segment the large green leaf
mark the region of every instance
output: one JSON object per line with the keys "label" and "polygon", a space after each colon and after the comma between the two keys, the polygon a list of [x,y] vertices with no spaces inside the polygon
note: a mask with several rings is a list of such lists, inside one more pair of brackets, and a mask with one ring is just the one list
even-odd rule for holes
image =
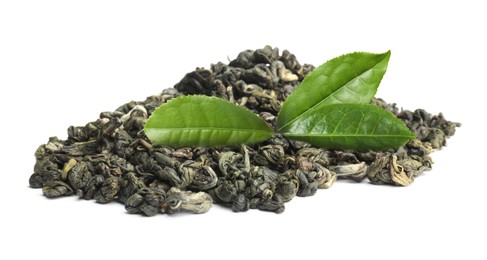
{"label": "large green leaf", "polygon": [[311,114],[322,107],[327,105],[344,103],[347,104],[368,104],[375,94],[382,78],[386,71],[390,55],[390,51],[380,54],[376,54],[361,52],[357,52],[340,56],[328,61],[311,72],[285,101],[278,116],[277,129],[280,130],[309,113]]}
{"label": "large green leaf", "polygon": [[264,121],[255,114],[244,108],[240,107],[220,98],[203,96],[181,96],[170,101],[162,105],[154,111],[145,124],[144,131],[147,136],[153,143],[175,147],[192,146],[208,147],[219,146],[229,146],[247,143],[256,143],[270,138],[274,132]]}
{"label": "large green leaf", "polygon": [[348,149],[360,151],[369,150],[381,150],[389,148],[395,148],[404,144],[410,139],[415,137],[402,121],[398,119],[392,114],[379,107],[367,104],[363,105],[355,104],[335,104],[333,105],[323,106],[315,110],[316,113],[310,113],[305,116],[300,117],[289,125],[281,132],[288,138],[307,142],[315,146],[323,147],[331,149]]}

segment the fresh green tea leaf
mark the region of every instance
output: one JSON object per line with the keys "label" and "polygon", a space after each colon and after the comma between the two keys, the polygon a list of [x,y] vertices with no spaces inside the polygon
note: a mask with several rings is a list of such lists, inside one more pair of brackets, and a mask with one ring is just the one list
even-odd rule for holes
{"label": "fresh green tea leaf", "polygon": [[361,52],[357,52],[340,56],[328,61],[311,72],[301,83],[285,101],[278,116],[277,129],[280,131],[302,117],[307,117],[307,114],[312,114],[324,106],[334,104],[365,104],[369,103],[375,94],[382,78],[386,71],[390,55],[390,51],[380,54],[376,54]]}
{"label": "fresh green tea leaf", "polygon": [[308,113],[294,121],[281,131],[288,138],[307,142],[315,146],[323,147],[331,149],[349,149],[358,151],[371,150],[381,150],[389,148],[395,148],[404,144],[410,139],[415,137],[402,121],[398,119],[392,114],[379,107],[367,104],[363,105],[355,104],[336,104],[332,105],[324,106],[314,110],[314,113]]}
{"label": "fresh green tea leaf", "polygon": [[264,121],[255,114],[244,108],[240,107],[220,98],[203,96],[182,96],[174,99],[162,105],[154,111],[145,124],[144,131],[147,136],[153,143],[175,147],[194,146],[204,147],[223,146],[229,146],[247,143],[254,143],[266,140],[272,136],[274,132]]}

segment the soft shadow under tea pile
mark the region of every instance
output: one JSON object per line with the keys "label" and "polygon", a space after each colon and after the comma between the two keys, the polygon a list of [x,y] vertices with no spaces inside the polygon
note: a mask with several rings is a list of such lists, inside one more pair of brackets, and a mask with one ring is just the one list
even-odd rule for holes
{"label": "soft shadow under tea pile", "polygon": [[395,105],[376,99],[371,102],[388,110],[405,122],[418,137],[397,150],[361,153],[348,151],[336,151],[313,147],[305,143],[288,140],[278,135],[260,144],[230,148],[187,148],[177,149],[152,145],[142,131],[145,121],[159,105],[179,95],[200,94],[220,97],[247,108],[274,126],[279,109],[284,100],[314,67],[307,64],[301,65],[292,53],[267,46],[262,49],[245,51],[227,65],[220,62],[212,65],[210,69],[199,68],[189,73],[173,88],[165,89],[161,94],[148,97],[145,101],[124,104],[113,112],[103,112],[97,120],[80,127],[68,127],[68,140],[61,140],[53,136],[47,143],[40,146],[35,153],[37,161],[29,181],[31,188],[42,188],[44,195],[50,198],[75,194],[85,199],[93,199],[100,203],[118,201],[125,204],[126,211],[150,216],[160,213],[173,213],[181,211],[204,213],[215,203],[230,207],[237,212],[253,209],[282,212],[285,204],[296,196],[312,196],[319,188],[328,189],[337,179],[344,178],[360,182],[366,179],[371,183],[378,184],[407,186],[424,171],[431,169],[432,161],[428,154],[445,146],[447,137],[452,136],[459,124],[448,121],[441,115],[432,115],[421,109],[410,111],[397,109]]}

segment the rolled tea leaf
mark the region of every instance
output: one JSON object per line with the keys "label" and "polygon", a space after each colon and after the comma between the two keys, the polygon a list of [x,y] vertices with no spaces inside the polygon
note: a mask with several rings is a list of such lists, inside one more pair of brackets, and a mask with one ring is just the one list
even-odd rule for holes
{"label": "rolled tea leaf", "polygon": [[369,103],[375,94],[382,78],[386,71],[391,52],[390,51],[380,54],[375,54],[363,52],[357,52],[343,55],[328,61],[319,67],[315,69],[308,75],[285,101],[279,113],[277,121],[277,128],[279,131],[300,118],[312,113],[324,106],[334,104],[365,104]]}
{"label": "rolled tea leaf", "polygon": [[307,142],[315,146],[324,147],[330,149],[350,149],[358,151],[375,150],[381,150],[389,148],[395,148],[404,144],[410,139],[415,137],[413,133],[407,128],[405,124],[389,112],[379,107],[367,104],[363,105],[355,104],[336,104],[321,107],[314,112],[300,117],[281,131],[288,138]]}
{"label": "rolled tea leaf", "polygon": [[203,147],[228,146],[260,142],[273,136],[273,129],[254,113],[244,108],[240,107],[220,98],[196,95],[194,96],[182,96],[174,99],[162,105],[156,109],[146,122],[143,130],[152,143],[176,147],[193,146]]}

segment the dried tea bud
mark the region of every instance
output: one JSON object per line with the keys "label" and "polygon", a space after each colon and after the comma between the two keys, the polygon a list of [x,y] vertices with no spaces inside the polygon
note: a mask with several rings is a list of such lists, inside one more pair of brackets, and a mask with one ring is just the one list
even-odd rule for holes
{"label": "dried tea bud", "polygon": [[190,191],[182,191],[174,186],[167,192],[167,196],[163,205],[160,212],[172,214],[181,211],[186,211],[199,214],[208,212],[211,207],[213,202],[211,196],[204,192],[198,192],[194,193]]}

